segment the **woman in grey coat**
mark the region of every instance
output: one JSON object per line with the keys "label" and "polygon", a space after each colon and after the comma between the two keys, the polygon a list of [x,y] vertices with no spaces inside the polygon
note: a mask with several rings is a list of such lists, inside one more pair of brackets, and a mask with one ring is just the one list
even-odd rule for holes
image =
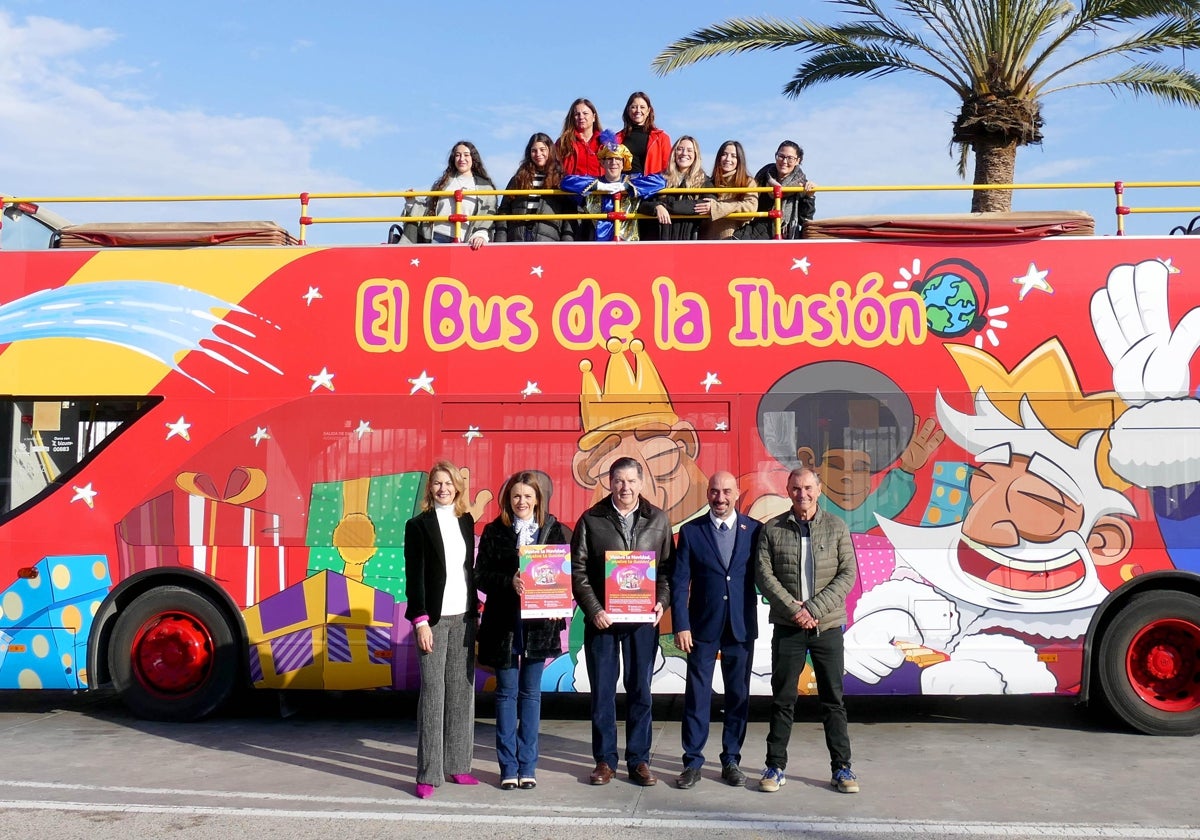
{"label": "woman in grey coat", "polygon": [[[446,169],[431,187],[431,192],[461,190],[496,190],[475,145],[466,140],[457,142],[451,149]],[[446,243],[454,241],[455,223],[447,221],[422,224],[410,220],[404,225],[403,240],[414,243]],[[405,212],[405,217],[436,216],[449,216],[456,212],[454,196],[424,196],[415,200]],[[491,219],[481,219],[464,223],[460,231],[462,240],[468,243],[473,250],[479,249],[490,239]],[[493,216],[496,209],[496,197],[489,195],[480,196],[464,195],[458,211],[467,216]]]}

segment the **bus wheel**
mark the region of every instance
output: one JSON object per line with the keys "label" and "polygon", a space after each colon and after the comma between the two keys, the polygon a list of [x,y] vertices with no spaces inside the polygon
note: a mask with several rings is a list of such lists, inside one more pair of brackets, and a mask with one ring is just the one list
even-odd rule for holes
{"label": "bus wheel", "polygon": [[1136,730],[1155,735],[1190,735],[1200,733],[1200,598],[1178,592],[1149,592],[1134,596],[1116,616],[1102,638],[1099,650],[1099,677],[1106,701],[1117,715]]}
{"label": "bus wheel", "polygon": [[210,599],[197,592],[177,586],[164,586],[150,591],[139,597],[120,613],[116,623],[109,652],[110,671],[116,688],[123,702],[136,716],[158,720],[187,721],[200,719],[219,708],[233,691],[238,670],[238,653],[231,628],[221,611]]}

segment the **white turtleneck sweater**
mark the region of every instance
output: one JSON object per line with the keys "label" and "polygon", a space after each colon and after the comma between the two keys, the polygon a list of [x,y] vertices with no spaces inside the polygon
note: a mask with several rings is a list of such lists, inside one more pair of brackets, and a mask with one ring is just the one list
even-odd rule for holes
{"label": "white turtleneck sweater", "polygon": [[447,568],[446,581],[442,596],[441,616],[465,614],[467,608],[468,600],[466,573],[461,562],[467,550],[459,522],[452,505],[443,505],[437,504],[435,511],[443,545]]}

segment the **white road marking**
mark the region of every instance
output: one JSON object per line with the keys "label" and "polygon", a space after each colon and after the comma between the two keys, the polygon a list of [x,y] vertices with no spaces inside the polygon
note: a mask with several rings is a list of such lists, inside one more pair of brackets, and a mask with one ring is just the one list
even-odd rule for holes
{"label": "white road marking", "polygon": [[69,791],[80,793],[137,794],[144,796],[179,796],[285,802],[389,807],[382,811],[155,804],[133,802],[117,803],[41,800],[0,800],[0,811],[57,811],[223,817],[257,816],[278,819],[366,821],[476,825],[493,824],[548,827],[641,828],[668,830],[846,833],[879,835],[1000,837],[1113,838],[1123,840],[1200,840],[1200,829],[1104,824],[952,822],[944,821],[845,819],[775,819],[725,813],[698,815],[694,812],[651,811],[648,816],[621,815],[620,809],[557,807],[555,816],[545,816],[545,802],[528,808],[543,813],[519,814],[481,813],[493,810],[521,811],[523,806],[447,803],[455,812],[436,811],[438,803],[403,800],[405,812],[390,811],[401,801],[397,798],[193,790],[0,780],[0,786],[46,791]]}

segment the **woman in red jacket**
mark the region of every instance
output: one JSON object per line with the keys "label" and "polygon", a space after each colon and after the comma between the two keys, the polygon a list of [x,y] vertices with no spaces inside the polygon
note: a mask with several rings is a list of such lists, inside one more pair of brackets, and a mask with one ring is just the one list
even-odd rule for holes
{"label": "woman in red jacket", "polygon": [[[655,125],[655,113],[648,95],[641,91],[636,91],[629,96],[623,112],[624,127],[617,135],[617,141],[628,149],[632,156],[631,175],[657,175],[665,172],[670,162],[672,146],[669,136]],[[647,219],[638,221],[639,240],[650,241],[658,239],[660,231],[657,219]]]}
{"label": "woman in red jacket", "polygon": [[596,108],[592,102],[585,98],[578,98],[572,104],[564,120],[562,132],[556,142],[558,157],[565,175],[587,175],[598,178],[603,172],[597,155],[599,138],[602,128]]}

